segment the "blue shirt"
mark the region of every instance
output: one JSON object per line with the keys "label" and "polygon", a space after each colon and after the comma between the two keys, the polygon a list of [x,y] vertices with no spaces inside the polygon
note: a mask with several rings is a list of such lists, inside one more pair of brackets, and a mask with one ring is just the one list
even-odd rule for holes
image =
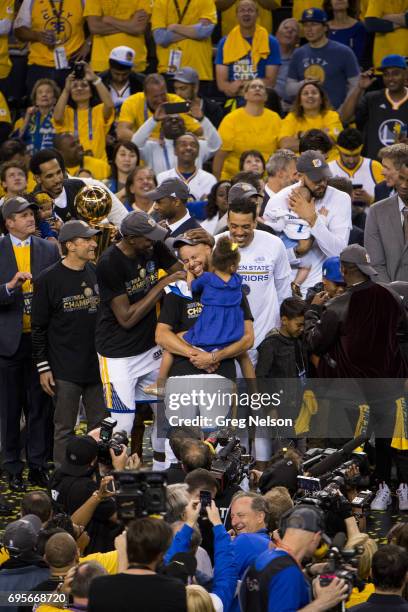
{"label": "blue shirt", "polygon": [[325,46],[318,48],[312,48],[307,44],[295,50],[290,63],[288,74],[288,78],[298,81],[302,81],[306,79],[318,79],[327,93],[330,101],[334,109],[338,109],[346,97],[347,91],[347,83],[348,79],[358,76],[360,72],[356,57],[349,47],[339,43],[329,40]]}
{"label": "blue shirt", "polygon": [[[278,572],[272,579],[269,584],[268,608],[264,612],[295,612],[309,604],[311,600],[311,594],[309,585],[300,569],[297,565],[293,565]],[[259,556],[255,562],[255,566],[258,571],[263,570],[272,560],[287,554],[285,551],[275,549],[266,551]]]}
{"label": "blue shirt", "polygon": [[[251,52],[239,60],[228,65],[228,81],[245,80],[252,80],[256,78],[265,78],[266,66],[273,65],[281,65],[279,45],[275,37],[269,34],[269,44],[270,52],[267,58],[261,59],[255,67],[252,64]],[[224,36],[218,43],[215,65],[225,65],[223,54],[223,50],[226,38]],[[245,37],[249,44],[252,44],[252,37]]]}
{"label": "blue shirt", "polygon": [[41,114],[38,110],[31,118],[22,136],[22,139],[25,143],[29,152],[33,155],[43,149],[54,147],[54,138],[56,133],[55,128],[52,122],[53,115],[53,111],[50,111],[41,121]]}
{"label": "blue shirt", "polygon": [[363,23],[358,21],[354,25],[348,28],[340,29],[329,29],[329,38],[334,41],[348,46],[354,53],[359,63],[361,63],[367,40],[367,31]]}

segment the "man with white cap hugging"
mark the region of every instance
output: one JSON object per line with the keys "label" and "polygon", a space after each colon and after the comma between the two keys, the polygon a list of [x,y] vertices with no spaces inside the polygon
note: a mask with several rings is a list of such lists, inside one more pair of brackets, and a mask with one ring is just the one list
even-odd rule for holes
{"label": "man with white cap hugging", "polygon": [[133,71],[135,63],[135,52],[132,48],[125,46],[119,46],[112,49],[109,55],[109,69],[101,73],[101,78],[111,95],[115,107],[116,115],[118,115],[123,102],[131,95],[138,92],[143,91],[143,83],[144,75]]}

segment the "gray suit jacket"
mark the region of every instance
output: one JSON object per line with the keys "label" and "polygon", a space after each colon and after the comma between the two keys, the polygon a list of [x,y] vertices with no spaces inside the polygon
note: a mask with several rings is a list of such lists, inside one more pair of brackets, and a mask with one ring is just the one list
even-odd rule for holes
{"label": "gray suit jacket", "polygon": [[[13,277],[18,270],[11,240],[8,235],[0,238],[0,356],[7,357],[14,355],[18,348],[21,339],[23,319],[23,295],[21,289],[15,291],[9,296],[5,286]],[[60,256],[56,244],[43,239],[32,236],[30,249],[31,267],[31,272],[34,282],[41,272],[59,260]]]}
{"label": "gray suit jacket", "polygon": [[405,244],[397,194],[374,204],[370,207],[365,225],[364,244],[370,256],[371,263],[378,273],[377,280],[381,282],[408,281],[408,243]]}

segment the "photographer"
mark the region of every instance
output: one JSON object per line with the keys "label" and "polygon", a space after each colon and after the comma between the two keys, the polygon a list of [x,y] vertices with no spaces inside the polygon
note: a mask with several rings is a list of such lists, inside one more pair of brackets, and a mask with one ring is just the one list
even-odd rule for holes
{"label": "photographer", "polygon": [[336,578],[327,586],[322,587],[318,579],[314,581],[313,588],[315,599],[311,602],[309,585],[301,569],[301,564],[304,559],[313,555],[320,543],[321,537],[324,533],[324,514],[319,510],[311,506],[299,505],[282,517],[280,524],[284,534],[277,548],[267,551],[260,555],[243,580],[239,595],[242,611],[247,612],[259,610],[266,612],[290,612],[294,611],[309,612],[319,612],[330,609],[338,603],[346,599],[348,588],[344,580]]}

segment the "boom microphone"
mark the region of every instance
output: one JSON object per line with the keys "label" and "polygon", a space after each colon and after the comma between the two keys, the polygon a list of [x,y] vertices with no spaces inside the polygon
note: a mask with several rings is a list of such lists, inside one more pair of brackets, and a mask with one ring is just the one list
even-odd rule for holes
{"label": "boom microphone", "polygon": [[343,448],[329,456],[310,468],[308,472],[310,476],[317,477],[332,471],[334,469],[343,463],[347,456],[351,454],[354,449],[358,447],[367,440],[367,435],[360,435],[360,436],[346,443]]}

